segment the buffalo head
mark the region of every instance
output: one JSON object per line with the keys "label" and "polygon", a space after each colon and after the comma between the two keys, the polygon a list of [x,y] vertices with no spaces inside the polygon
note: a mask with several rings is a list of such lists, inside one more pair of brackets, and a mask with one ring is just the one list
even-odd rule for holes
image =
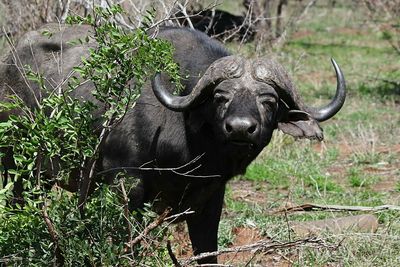
{"label": "buffalo head", "polygon": [[175,111],[185,111],[200,108],[210,111],[204,114],[213,114],[203,119],[210,123],[214,129],[215,136],[223,143],[241,150],[255,150],[256,154],[269,143],[273,130],[277,128],[290,135],[297,137],[322,140],[323,134],[318,122],[329,119],[339,111],[345,101],[345,83],[343,75],[339,67],[332,58],[332,63],[336,73],[337,81],[336,95],[329,104],[321,108],[307,107],[302,101],[296,88],[287,73],[281,65],[275,61],[267,58],[254,60],[249,60],[234,56],[228,56],[220,59],[211,64],[188,95],[182,96],[174,96],[166,89],[161,81],[160,74],[157,74],[153,80],[153,91],[160,102],[169,109]]}

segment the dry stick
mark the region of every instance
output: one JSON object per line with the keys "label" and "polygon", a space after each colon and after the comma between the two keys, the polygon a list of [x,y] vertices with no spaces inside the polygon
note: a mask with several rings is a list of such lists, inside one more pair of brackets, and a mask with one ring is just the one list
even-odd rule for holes
{"label": "dry stick", "polygon": [[284,208],[269,212],[269,214],[288,213],[300,212],[305,211],[323,210],[334,211],[370,211],[375,212],[385,210],[391,210],[400,211],[400,206],[390,205],[384,205],[372,207],[364,206],[352,206],[330,205],[324,205],[307,203],[307,204],[298,205],[298,206]]}
{"label": "dry stick", "polygon": [[242,252],[253,251],[266,253],[270,253],[276,250],[281,249],[285,249],[293,247],[296,247],[304,245],[310,246],[314,246],[326,248],[333,249],[337,248],[337,245],[332,245],[326,244],[322,239],[311,237],[313,238],[309,238],[283,243],[269,240],[265,240],[252,244],[230,248],[224,249],[218,251],[202,253],[196,256],[191,257],[181,262],[181,265],[185,266],[191,263],[208,257],[221,255],[221,254]]}
{"label": "dry stick", "polygon": [[131,247],[135,246],[137,244],[147,236],[150,231],[156,228],[164,222],[167,217],[170,213],[172,209],[171,208],[167,208],[164,212],[151,223],[147,226],[144,229],[136,238],[126,243],[126,246]]}
{"label": "dry stick", "polygon": [[65,260],[59,245],[58,239],[59,241],[58,235],[51,220],[48,215],[46,203],[44,203],[42,210],[42,215],[52,240],[55,244],[55,249],[56,265],[59,266],[63,266]]}

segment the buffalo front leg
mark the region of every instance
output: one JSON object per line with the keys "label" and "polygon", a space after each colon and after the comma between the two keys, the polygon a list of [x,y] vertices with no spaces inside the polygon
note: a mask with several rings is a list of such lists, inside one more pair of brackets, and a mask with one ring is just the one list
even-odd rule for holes
{"label": "buffalo front leg", "polygon": [[[225,186],[221,186],[213,195],[207,202],[203,209],[201,213],[187,219],[187,223],[190,237],[194,254],[197,255],[201,253],[217,251],[218,247],[217,245],[218,233],[218,229],[223,202]],[[212,263],[217,263],[217,257],[213,256],[202,259],[198,261],[199,264]]]}

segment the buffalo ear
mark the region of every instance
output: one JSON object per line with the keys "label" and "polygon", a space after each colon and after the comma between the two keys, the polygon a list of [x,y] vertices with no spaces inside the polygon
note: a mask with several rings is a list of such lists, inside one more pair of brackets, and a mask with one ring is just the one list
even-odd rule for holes
{"label": "buffalo ear", "polygon": [[317,121],[311,117],[308,113],[300,110],[286,110],[285,114],[279,119],[278,124],[278,128],[285,133],[293,136],[299,138],[318,139],[319,141],[323,141],[323,132]]}

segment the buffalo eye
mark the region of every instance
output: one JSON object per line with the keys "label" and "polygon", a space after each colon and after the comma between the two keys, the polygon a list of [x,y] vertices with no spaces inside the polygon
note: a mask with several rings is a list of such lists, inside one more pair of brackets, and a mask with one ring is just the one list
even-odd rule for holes
{"label": "buffalo eye", "polygon": [[274,95],[266,94],[265,95],[261,95],[258,97],[259,101],[264,107],[266,109],[270,111],[271,110],[276,106],[277,100],[275,96]]}
{"label": "buffalo eye", "polygon": [[214,102],[218,104],[224,104],[228,102],[229,101],[229,97],[228,95],[221,92],[216,92],[214,95]]}

